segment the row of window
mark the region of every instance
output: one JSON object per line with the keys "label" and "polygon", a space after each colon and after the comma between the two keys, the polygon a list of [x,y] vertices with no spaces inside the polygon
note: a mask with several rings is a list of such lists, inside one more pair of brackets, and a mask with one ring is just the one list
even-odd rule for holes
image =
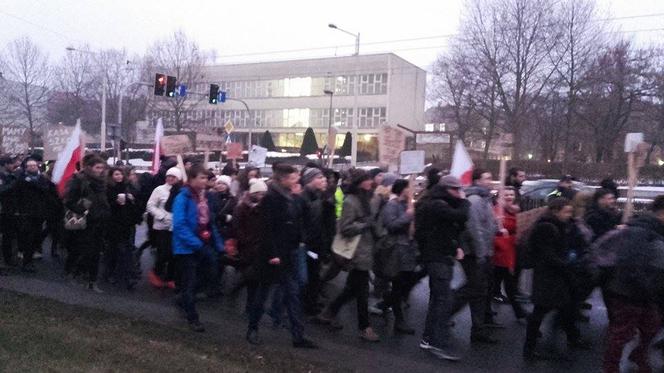
{"label": "row of window", "polygon": [[[341,75],[329,77],[299,77],[269,80],[235,81],[228,81],[219,83],[220,89],[227,92],[227,97],[238,98],[297,97],[318,96],[323,96],[325,90],[333,90],[335,95],[379,95],[387,93],[387,87],[388,77],[387,73],[372,73],[374,74],[351,75]],[[208,84],[198,84],[195,90],[206,91]]]}
{"label": "row of window", "polygon": [[[229,120],[238,128],[305,128],[309,127],[318,128],[327,128],[330,123],[329,109],[297,109],[265,110],[226,110],[222,111],[208,110],[200,110],[189,112],[184,120],[190,128],[220,128]],[[386,122],[386,107],[371,107],[369,108],[360,108],[356,110],[352,108],[339,108],[333,109],[332,125],[341,128],[351,128],[355,120],[359,129],[376,129]],[[168,111],[153,113],[154,118],[161,117],[168,121],[173,119],[173,113]]]}

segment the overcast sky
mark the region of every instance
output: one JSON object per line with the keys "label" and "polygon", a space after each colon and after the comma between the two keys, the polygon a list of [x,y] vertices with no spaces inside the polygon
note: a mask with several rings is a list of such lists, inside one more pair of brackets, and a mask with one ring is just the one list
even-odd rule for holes
{"label": "overcast sky", "polygon": [[[203,49],[215,49],[219,57],[218,62],[249,62],[352,54],[354,39],[350,36],[328,28],[327,24],[332,22],[349,31],[361,33],[361,53],[392,51],[421,67],[428,67],[445,47],[447,38],[441,36],[456,33],[464,0],[415,0],[392,2],[349,0],[324,1],[308,0],[257,1],[253,0],[226,1],[178,0],[0,0],[0,46],[25,34],[46,50],[53,59],[61,58],[66,46],[88,43],[94,48],[125,48],[131,53],[143,53],[152,42],[180,29],[196,40]],[[653,15],[657,16],[611,21],[610,25],[626,31],[660,29],[664,28],[664,0],[597,0],[605,17],[626,17],[640,15]],[[641,45],[664,41],[664,31],[644,31],[639,33],[625,32]],[[274,53],[258,55],[252,53],[291,50],[302,50],[291,53]],[[427,38],[416,41],[379,43],[410,38]],[[327,49],[309,49],[333,46]]]}

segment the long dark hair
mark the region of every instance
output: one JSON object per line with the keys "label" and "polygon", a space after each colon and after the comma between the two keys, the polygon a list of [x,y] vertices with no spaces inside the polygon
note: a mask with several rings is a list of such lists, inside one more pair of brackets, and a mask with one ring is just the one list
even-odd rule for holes
{"label": "long dark hair", "polygon": [[128,183],[127,178],[127,173],[123,167],[116,166],[112,166],[114,167],[109,168],[107,182],[109,186],[114,186],[117,184],[116,183],[113,179],[113,174],[117,171],[121,172],[123,176],[123,180],[122,180],[121,184],[126,184]]}

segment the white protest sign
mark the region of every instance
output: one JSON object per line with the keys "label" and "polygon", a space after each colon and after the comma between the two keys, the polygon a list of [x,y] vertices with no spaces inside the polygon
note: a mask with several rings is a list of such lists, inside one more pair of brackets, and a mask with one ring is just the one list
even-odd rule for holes
{"label": "white protest sign", "polygon": [[252,145],[251,149],[248,156],[248,162],[253,164],[256,167],[265,167],[265,163],[267,156],[267,149],[263,147],[255,145]]}
{"label": "white protest sign", "polygon": [[45,135],[43,139],[44,145],[44,160],[57,160],[59,154],[64,148],[75,127],[71,126],[57,125],[49,126],[45,129]]}
{"label": "white protest sign", "polygon": [[399,173],[403,175],[408,174],[417,174],[423,172],[425,168],[425,150],[414,150],[412,151],[402,151],[400,154],[400,162]]}
{"label": "white protest sign", "polygon": [[0,148],[4,153],[15,155],[27,153],[29,146],[29,134],[26,127],[6,126],[3,125],[0,133],[1,139]]}
{"label": "white protest sign", "polygon": [[625,140],[625,144],[624,148],[626,153],[632,153],[637,151],[637,148],[640,143],[644,142],[644,134],[642,133],[628,133],[626,136]]}

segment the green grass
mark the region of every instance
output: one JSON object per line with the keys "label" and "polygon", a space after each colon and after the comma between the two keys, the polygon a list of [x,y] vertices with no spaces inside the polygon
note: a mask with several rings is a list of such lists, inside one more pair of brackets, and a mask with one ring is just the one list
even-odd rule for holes
{"label": "green grass", "polygon": [[304,361],[286,351],[252,351],[243,340],[223,340],[223,336],[216,336],[209,332],[198,334],[154,323],[128,318],[89,308],[68,305],[45,299],[0,290],[0,372],[209,372],[307,372],[332,371],[336,369]]}

